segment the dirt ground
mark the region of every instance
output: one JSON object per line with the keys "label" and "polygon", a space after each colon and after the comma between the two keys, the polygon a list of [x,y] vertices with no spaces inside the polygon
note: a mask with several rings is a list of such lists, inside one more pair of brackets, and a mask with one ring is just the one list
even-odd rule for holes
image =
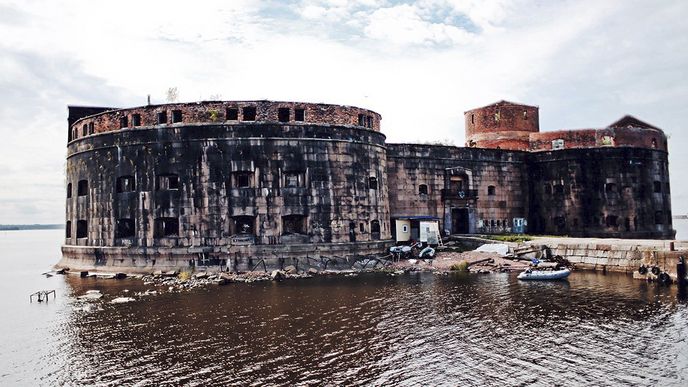
{"label": "dirt ground", "polygon": [[474,251],[462,252],[437,252],[435,259],[429,260],[415,259],[401,260],[394,263],[393,268],[404,270],[450,271],[453,265],[457,265],[463,261],[468,262],[468,272],[501,272],[520,271],[525,270],[531,262],[523,260],[515,260],[501,257],[495,253],[478,252]]}

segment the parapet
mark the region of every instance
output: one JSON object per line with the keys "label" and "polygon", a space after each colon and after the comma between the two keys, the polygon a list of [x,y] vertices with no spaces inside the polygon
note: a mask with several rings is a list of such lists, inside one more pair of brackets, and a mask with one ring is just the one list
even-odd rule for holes
{"label": "parapet", "polygon": [[464,112],[466,133],[466,146],[472,147],[515,150],[529,150],[529,134],[539,131],[539,107],[515,103],[502,100],[493,104]]}
{"label": "parapet", "polygon": [[69,141],[96,134],[120,130],[173,125],[212,124],[225,125],[265,123],[278,123],[286,125],[315,125],[348,126],[380,132],[381,115],[370,110],[349,106],[325,104],[272,101],[206,101],[194,103],[179,103],[145,106],[123,109],[76,107],[69,106]]}

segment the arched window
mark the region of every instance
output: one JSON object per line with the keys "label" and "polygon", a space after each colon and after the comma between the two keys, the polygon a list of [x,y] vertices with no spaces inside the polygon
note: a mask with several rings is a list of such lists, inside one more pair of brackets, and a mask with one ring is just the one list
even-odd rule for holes
{"label": "arched window", "polygon": [[494,196],[495,194],[495,190],[496,192],[495,186],[490,185],[489,187],[488,185],[488,196]]}

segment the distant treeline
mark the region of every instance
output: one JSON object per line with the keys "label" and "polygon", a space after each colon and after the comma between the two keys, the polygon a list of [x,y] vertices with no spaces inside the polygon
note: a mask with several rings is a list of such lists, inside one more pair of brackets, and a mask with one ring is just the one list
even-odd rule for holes
{"label": "distant treeline", "polygon": [[0,224],[0,231],[15,230],[33,230],[56,229],[61,229],[65,226],[61,224],[33,224],[15,225],[7,224],[9,225]]}

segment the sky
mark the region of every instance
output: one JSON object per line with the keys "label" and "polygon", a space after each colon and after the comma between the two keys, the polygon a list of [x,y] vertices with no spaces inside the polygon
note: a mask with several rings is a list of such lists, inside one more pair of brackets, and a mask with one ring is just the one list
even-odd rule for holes
{"label": "sky", "polygon": [[464,145],[463,112],[501,99],[540,106],[540,131],[605,127],[628,113],[663,129],[669,138],[673,214],[688,214],[688,133],[682,129],[688,109],[688,1],[583,0],[569,1],[504,0],[436,0],[404,1],[379,0],[209,1],[78,1],[0,0],[0,224],[64,223],[67,105],[127,107],[144,105],[149,94],[153,103],[165,103],[168,88],[176,87],[181,102],[209,99],[239,100],[260,99],[330,103],[365,107],[382,114],[382,130],[389,142],[445,142]]}

